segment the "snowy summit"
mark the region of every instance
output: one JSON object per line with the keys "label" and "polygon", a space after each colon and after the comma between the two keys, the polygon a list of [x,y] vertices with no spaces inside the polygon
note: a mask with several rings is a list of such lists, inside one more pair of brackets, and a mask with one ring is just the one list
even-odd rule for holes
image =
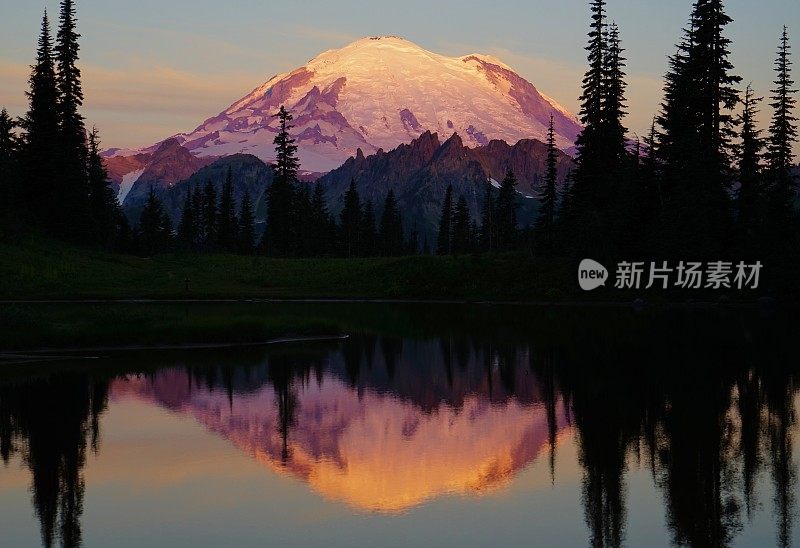
{"label": "snowy summit", "polygon": [[250,153],[268,162],[273,159],[273,141],[277,124],[273,116],[282,104],[295,115],[293,135],[297,138],[303,170],[325,172],[335,169],[360,149],[367,155],[381,149],[390,150],[429,131],[444,135],[458,133],[469,147],[483,145],[494,139],[514,143],[525,138],[544,140],[550,115],[554,113],[558,145],[565,149],[572,146],[581,128],[575,116],[544,94],[502,62],[490,56],[475,54],[459,57],[448,57],[430,52],[405,39],[392,36],[363,38],[340,49],[324,52],[301,68],[273,77],[218,115],[206,120],[192,132],[173,136],[186,148],[199,157]]}

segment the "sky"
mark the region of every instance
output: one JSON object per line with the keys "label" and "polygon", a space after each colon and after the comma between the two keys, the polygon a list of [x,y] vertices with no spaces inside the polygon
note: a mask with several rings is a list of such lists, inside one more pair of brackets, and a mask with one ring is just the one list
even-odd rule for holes
{"label": "sky", "polygon": [[[370,0],[298,0],[278,2],[271,0],[77,0],[87,124],[97,126],[106,147],[133,147],[149,145],[175,133],[191,130],[276,74],[298,68],[323,51],[338,48],[367,35],[400,35],[436,53],[455,56],[477,53],[493,54],[564,106],[576,113],[585,61],[586,32],[589,23],[588,0]],[[692,0],[608,0],[609,18],[619,24],[628,60],[629,127],[632,133],[645,135],[662,97],[662,76],[688,17]],[[745,83],[752,82],[758,95],[768,95],[774,77],[772,67],[782,25],[789,25],[796,56],[800,56],[800,4],[799,0],[727,0],[727,11],[734,19],[727,32],[732,41],[732,61]],[[25,113],[28,66],[33,62],[42,12],[47,7],[53,21],[57,18],[58,0],[0,0],[0,104],[15,116]],[[762,104],[762,125],[768,124],[769,108]],[[800,61],[798,57],[796,80],[800,81]]]}

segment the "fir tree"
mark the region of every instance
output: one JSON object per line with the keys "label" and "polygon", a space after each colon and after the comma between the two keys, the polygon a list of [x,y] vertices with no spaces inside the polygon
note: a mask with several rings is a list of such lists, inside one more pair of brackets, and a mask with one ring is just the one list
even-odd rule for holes
{"label": "fir tree", "polygon": [[373,201],[368,200],[364,206],[363,210],[363,214],[361,218],[361,225],[359,241],[360,241],[361,255],[368,257],[374,256],[376,252],[377,242],[376,216]]}
{"label": "fir tree", "polygon": [[195,217],[196,211],[193,202],[194,193],[191,184],[187,191],[179,223],[177,237],[178,243],[182,249],[191,250],[196,249],[199,239],[196,231],[198,224]]}
{"label": "fir tree", "polygon": [[279,129],[274,141],[276,156],[275,174],[277,178],[291,184],[297,182],[297,175],[299,168],[299,161],[297,158],[297,146],[295,140],[290,136],[289,132],[293,127],[291,124],[293,117],[282,104],[276,117],[279,119]]}
{"label": "fir tree", "polygon": [[725,13],[721,0],[698,0],[693,7],[690,28],[676,55],[671,60],[671,70],[666,79],[665,100],[659,120],[662,128],[657,149],[663,165],[661,188],[664,198],[664,206],[655,240],[668,255],[688,254],[700,257],[718,256],[729,232],[730,214],[730,200],[727,188],[733,173],[732,144],[734,120],[731,111],[739,102],[738,93],[734,87],[741,79],[731,73],[733,68],[728,58],[730,42],[723,33],[731,20]]}
{"label": "fir tree", "polygon": [[382,215],[380,225],[379,237],[383,255],[388,256],[397,256],[403,254],[404,240],[402,221],[395,195],[394,190],[390,189],[385,201]]}
{"label": "fir tree", "polygon": [[472,251],[472,227],[468,205],[464,196],[460,195],[456,205],[453,216],[452,239],[452,252],[456,254],[466,254]]}
{"label": "fir tree", "polygon": [[452,253],[452,241],[453,199],[452,195],[453,191],[452,185],[449,185],[446,191],[441,213],[437,243],[437,255],[448,255]]}
{"label": "fir tree", "polygon": [[293,186],[296,181],[299,164],[296,156],[297,148],[295,141],[290,135],[292,116],[282,105],[277,116],[279,120],[279,130],[274,140],[276,155],[276,163],[273,168],[275,173],[275,178],[267,193],[267,227],[265,237],[267,244],[267,253],[276,256],[288,256],[292,251],[292,242],[295,228],[292,223],[294,206],[294,193]]}
{"label": "fir tree", "polygon": [[293,208],[293,220],[295,243],[295,254],[302,256],[312,256],[314,253],[312,209],[312,200],[308,184],[302,183],[297,186],[295,194]]}
{"label": "fir tree", "polygon": [[58,195],[53,189],[58,176],[58,165],[56,161],[59,154],[59,121],[57,111],[58,97],[52,41],[48,17],[45,10],[38,45],[36,63],[32,67],[27,95],[29,102],[29,108],[22,124],[24,131],[23,167],[25,175],[22,198],[25,207],[38,223],[46,227],[51,233],[55,233],[53,222],[58,208],[62,206]]}
{"label": "fir tree", "polygon": [[602,131],[604,120],[604,107],[606,72],[605,56],[607,51],[605,21],[605,0],[592,0],[590,4],[591,16],[591,25],[586,48],[588,61],[588,68],[582,83],[583,92],[580,98],[581,104],[579,116],[584,127],[576,142],[579,164],[582,170],[582,174],[588,175],[600,170],[603,153],[602,148]]}
{"label": "fir tree", "polygon": [[414,220],[405,247],[405,253],[409,255],[416,255],[420,252],[419,232],[416,220]]}
{"label": "fir tree", "polygon": [[513,172],[509,169],[501,185],[497,199],[495,220],[496,224],[497,244],[497,249],[506,250],[513,248],[516,244],[517,238],[517,218],[516,187],[517,183],[516,178]]}
{"label": "fir tree", "polygon": [[357,257],[360,253],[359,238],[361,227],[361,220],[362,212],[360,198],[356,186],[355,181],[351,180],[350,186],[344,197],[344,207],[340,215],[342,253],[347,257]]}
{"label": "fir tree", "polygon": [[57,65],[57,87],[59,95],[58,103],[64,149],[66,154],[78,161],[86,156],[84,118],[80,115],[79,110],[83,103],[83,95],[81,83],[81,73],[77,65],[79,49],[78,40],[80,36],[76,30],[75,6],[72,0],[61,0],[59,29],[57,33],[55,50]]}
{"label": "fir tree", "polygon": [[751,85],[748,85],[745,93],[742,112],[739,119],[741,130],[741,144],[739,148],[739,188],[737,198],[737,202],[739,213],[739,225],[745,241],[749,240],[753,231],[760,191],[761,157],[764,144],[760,136],[761,132],[757,128],[756,117],[758,113],[756,107],[762,99],[755,97]]}
{"label": "fir tree", "polygon": [[138,236],[141,252],[146,256],[150,256],[165,251],[169,248],[172,235],[172,226],[161,201],[158,197],[153,187],[151,186],[147,200],[141,214],[139,223]]}
{"label": "fir tree", "polygon": [[203,203],[204,197],[203,190],[200,185],[197,185],[191,193],[191,201],[192,217],[194,221],[194,227],[191,229],[195,236],[195,243],[198,249],[201,249],[205,242],[205,229]]}
{"label": "fir tree", "polygon": [[232,171],[229,167],[219,198],[219,204],[217,210],[217,230],[216,235],[218,248],[225,252],[233,252],[238,251],[237,240],[238,220],[236,216],[236,207],[233,188]]}
{"label": "fir tree", "polygon": [[241,201],[239,215],[239,248],[241,253],[247,255],[253,254],[255,247],[256,239],[254,210],[252,200],[249,193],[245,190]]}
{"label": "fir tree", "polygon": [[770,171],[778,182],[783,185],[791,185],[790,172],[793,162],[792,146],[798,139],[797,118],[794,114],[796,99],[792,96],[798,91],[792,87],[796,84],[791,77],[791,67],[790,52],[791,48],[789,44],[788,29],[784,26],[775,66],[777,77],[775,81],[775,87],[772,91],[772,101],[771,106],[774,112],[770,129],[768,153]]}
{"label": "fir tree", "polygon": [[94,241],[107,249],[113,248],[117,237],[119,211],[120,207],[111,187],[109,177],[100,152],[99,133],[94,127],[89,136],[88,166],[87,171],[88,176],[89,210],[93,226]]}
{"label": "fir tree", "polygon": [[556,147],[553,115],[551,113],[547,136],[547,153],[545,179],[540,195],[541,206],[536,226],[536,233],[542,249],[545,253],[551,253],[554,248],[554,239],[557,193],[557,171],[558,151]]}
{"label": "fir tree", "polygon": [[602,133],[604,153],[604,161],[611,172],[616,171],[623,165],[626,158],[626,141],[625,137],[627,130],[621,121],[626,115],[626,105],[625,92],[626,88],[624,67],[626,60],[623,56],[624,49],[622,48],[618,26],[613,22],[608,31],[607,51],[604,58],[603,67],[604,78],[603,87],[603,103],[602,108],[603,124]]}
{"label": "fir tree", "polygon": [[14,132],[17,124],[8,114],[4,107],[0,112],[0,198],[0,235],[1,239],[6,229],[10,228],[12,216],[16,215],[18,201],[16,195],[19,184],[19,172],[18,168],[19,152],[19,142]]}
{"label": "fir tree", "polygon": [[217,241],[218,212],[217,205],[217,197],[216,190],[211,180],[207,180],[203,193],[202,210],[203,234],[204,238],[203,242],[206,250],[210,250],[214,248]]}
{"label": "fir tree", "polygon": [[324,256],[332,253],[331,247],[333,242],[333,232],[331,229],[331,217],[328,209],[325,190],[321,183],[316,183],[311,203],[313,232],[314,252],[314,256]]}
{"label": "fir tree", "polygon": [[725,12],[722,0],[698,0],[695,5],[695,42],[691,59],[700,78],[696,81],[699,88],[699,98],[700,142],[701,150],[706,156],[704,162],[711,162],[713,174],[719,176],[723,182],[729,174],[733,147],[731,142],[734,137],[732,110],[739,104],[739,92],[733,87],[741,81],[741,77],[732,74],[733,66],[729,59],[731,41],[724,34],[725,27],[733,21]]}
{"label": "fir tree", "polygon": [[89,204],[87,198],[89,190],[87,186],[87,159],[86,132],[83,118],[79,111],[83,101],[80,70],[77,66],[79,49],[78,40],[80,36],[76,30],[75,8],[72,0],[61,0],[59,25],[54,52],[57,67],[56,84],[58,94],[57,109],[60,127],[60,175],[55,186],[61,206],[55,210],[57,215],[53,218],[59,232],[78,241],[88,241],[91,237],[91,228],[87,224]]}
{"label": "fir tree", "polygon": [[488,182],[485,187],[485,191],[483,205],[479,240],[482,251],[492,253],[495,249],[496,232],[495,219],[495,208],[493,186]]}

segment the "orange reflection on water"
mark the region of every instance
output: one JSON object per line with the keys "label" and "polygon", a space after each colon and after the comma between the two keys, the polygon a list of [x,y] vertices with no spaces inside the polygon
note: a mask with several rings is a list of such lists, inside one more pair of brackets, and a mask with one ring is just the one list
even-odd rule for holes
{"label": "orange reflection on water", "polygon": [[[523,405],[513,398],[494,405],[476,394],[466,395],[460,408],[442,405],[429,412],[391,394],[367,390],[359,393],[336,378],[327,377],[322,384],[296,385],[292,388],[296,402],[291,421],[279,413],[279,398],[269,384],[249,394],[238,394],[231,401],[225,392],[194,389],[185,372],[176,369],[162,372],[150,379],[133,377],[113,383],[112,398],[134,397],[187,414],[276,472],[298,478],[327,499],[341,502],[362,511],[397,513],[446,495],[478,496],[503,489],[523,469],[550,448],[546,411],[542,405]],[[557,440],[569,432],[563,405],[559,403],[556,421]]]}

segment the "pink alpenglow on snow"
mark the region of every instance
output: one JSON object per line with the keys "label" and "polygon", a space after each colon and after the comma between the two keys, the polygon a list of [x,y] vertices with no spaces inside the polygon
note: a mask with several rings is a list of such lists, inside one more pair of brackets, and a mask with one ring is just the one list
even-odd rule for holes
{"label": "pink alpenglow on snow", "polygon": [[252,154],[266,161],[272,161],[277,121],[273,116],[281,104],[294,114],[294,135],[298,143],[303,170],[322,173],[335,169],[360,149],[366,154],[392,149],[429,131],[444,135],[459,133],[467,146],[481,146],[492,140],[502,140],[512,144],[522,139],[545,139],[550,115],[554,113],[558,145],[565,150],[572,147],[581,127],[576,117],[500,61],[490,56],[473,54],[462,57],[448,57],[430,52],[404,39],[396,37],[374,37],[359,40],[341,49],[324,52],[306,65],[291,72],[275,76],[221,113],[205,121],[192,132],[173,136],[194,155],[201,157],[217,157],[240,153]]}

